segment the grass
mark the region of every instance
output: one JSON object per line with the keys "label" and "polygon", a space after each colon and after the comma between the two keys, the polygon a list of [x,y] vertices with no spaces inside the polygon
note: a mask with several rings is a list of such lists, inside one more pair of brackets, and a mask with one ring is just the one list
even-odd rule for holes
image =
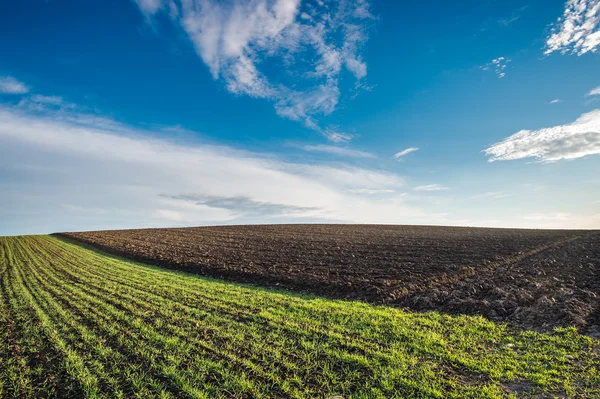
{"label": "grass", "polygon": [[478,317],[455,317],[432,313],[420,314],[355,302],[336,301],[221,282],[130,262],[48,236],[0,237],[0,397],[173,398],[326,398],[337,395],[348,398],[495,398],[515,396],[600,398],[600,368],[599,341],[578,334],[575,329],[559,329],[550,334],[517,331]]}

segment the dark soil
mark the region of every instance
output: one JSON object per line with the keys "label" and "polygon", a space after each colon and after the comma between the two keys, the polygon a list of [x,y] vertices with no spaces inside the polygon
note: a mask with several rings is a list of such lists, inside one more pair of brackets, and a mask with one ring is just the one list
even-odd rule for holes
{"label": "dark soil", "polygon": [[415,226],[362,225],[262,225],[161,229],[152,229],[66,233],[60,235],[127,258],[168,268],[236,281],[245,282],[309,292],[330,297],[361,300],[418,310],[434,310],[457,314],[475,314],[529,329],[546,330],[559,326],[574,326],[591,335],[600,335],[600,231],[495,229]]}

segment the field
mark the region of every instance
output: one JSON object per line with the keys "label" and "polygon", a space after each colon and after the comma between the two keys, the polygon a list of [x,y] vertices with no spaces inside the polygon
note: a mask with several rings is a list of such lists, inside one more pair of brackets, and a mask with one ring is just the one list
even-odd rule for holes
{"label": "field", "polygon": [[[600,364],[599,341],[576,332],[575,328],[560,328],[550,333],[517,330],[479,317],[408,312],[390,307],[261,289],[135,263],[49,236],[0,237],[0,397],[15,398],[65,397],[82,398],[180,398],[329,398],[338,395],[344,398],[454,398],[549,397],[600,398]],[[572,237],[563,233],[540,233],[525,244],[512,244],[525,251]],[[465,257],[482,261],[465,247]],[[322,252],[316,249],[306,259],[316,259]],[[286,252],[295,243],[272,249]],[[413,260],[426,256],[415,251]],[[382,263],[391,255],[382,252]],[[493,244],[501,248],[502,239]]]}
{"label": "field", "polygon": [[600,338],[600,231],[490,229],[413,226],[326,225],[242,226],[106,231],[64,234],[64,236],[128,258],[168,268],[241,282],[257,283],[265,286],[282,287],[336,298],[353,299],[422,311],[435,310],[455,314],[482,315],[495,321],[507,321],[518,327],[548,331],[558,326],[577,326],[581,331]]}

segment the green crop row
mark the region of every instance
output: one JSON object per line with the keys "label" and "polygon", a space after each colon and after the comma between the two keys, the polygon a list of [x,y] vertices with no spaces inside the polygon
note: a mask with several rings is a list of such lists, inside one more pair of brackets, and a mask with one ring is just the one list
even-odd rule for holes
{"label": "green crop row", "polygon": [[600,370],[599,341],[578,334],[575,329],[559,329],[550,334],[517,331],[478,317],[455,317],[432,313],[421,314],[356,302],[336,301],[221,282],[126,261],[49,236],[0,238],[0,397],[175,398],[328,398],[338,395],[344,398],[495,398],[516,396],[600,398]]}

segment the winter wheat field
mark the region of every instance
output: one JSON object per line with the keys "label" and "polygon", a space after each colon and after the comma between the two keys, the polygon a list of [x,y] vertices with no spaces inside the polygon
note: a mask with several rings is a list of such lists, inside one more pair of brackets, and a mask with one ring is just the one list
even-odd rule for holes
{"label": "winter wheat field", "polygon": [[13,398],[67,397],[78,398],[345,398],[600,398],[600,289],[600,232],[588,231],[517,230],[394,226],[318,225],[282,225],[109,231],[0,238],[0,397]]}

